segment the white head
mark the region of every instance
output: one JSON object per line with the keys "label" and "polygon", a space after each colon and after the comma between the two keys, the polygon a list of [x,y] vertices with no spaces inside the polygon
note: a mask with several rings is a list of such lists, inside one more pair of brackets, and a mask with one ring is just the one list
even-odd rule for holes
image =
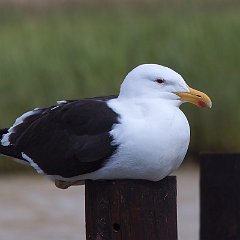
{"label": "white head", "polygon": [[181,75],[169,68],[156,64],[144,64],[138,66],[128,73],[123,82],[120,91],[119,98],[157,98],[165,100],[172,100],[177,106],[184,102],[190,102],[198,106],[205,107],[211,107],[211,101],[209,97],[205,94],[189,87],[184,80]]}

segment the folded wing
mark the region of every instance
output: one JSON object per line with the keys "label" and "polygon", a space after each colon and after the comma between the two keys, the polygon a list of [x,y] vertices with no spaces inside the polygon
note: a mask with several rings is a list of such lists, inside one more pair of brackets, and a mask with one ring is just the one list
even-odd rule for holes
{"label": "folded wing", "polygon": [[89,99],[70,101],[60,101],[59,105],[46,108],[36,109],[25,114],[16,120],[15,124],[10,128],[1,132],[2,138],[0,150],[1,153],[7,155],[26,161],[39,172],[43,172],[48,175],[58,175],[65,178],[68,178],[92,172],[102,167],[110,156],[113,154],[117,147],[112,144],[112,138],[109,132],[111,131],[113,125],[118,123],[118,115],[110,108],[109,108],[106,101],[110,98]]}

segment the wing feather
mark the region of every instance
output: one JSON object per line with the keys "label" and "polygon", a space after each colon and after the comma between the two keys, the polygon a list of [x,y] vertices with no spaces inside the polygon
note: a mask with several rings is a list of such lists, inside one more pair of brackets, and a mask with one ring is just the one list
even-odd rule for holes
{"label": "wing feather", "polygon": [[112,138],[110,133],[112,126],[118,122],[118,115],[112,109],[107,106],[106,100],[111,98],[103,98],[67,101],[62,102],[57,107],[53,106],[48,108],[36,109],[34,113],[21,120],[20,124],[16,125],[8,136],[10,144],[7,148],[11,149],[11,153],[8,152],[8,155],[17,156],[27,156],[45,173],[49,175],[57,175],[68,178],[95,171],[101,167],[117,148],[112,143]]}

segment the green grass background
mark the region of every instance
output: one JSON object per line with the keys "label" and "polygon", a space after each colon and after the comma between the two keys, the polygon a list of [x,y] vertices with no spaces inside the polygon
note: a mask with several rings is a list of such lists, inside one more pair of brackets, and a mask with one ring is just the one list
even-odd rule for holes
{"label": "green grass background", "polygon": [[[101,5],[62,7],[40,11],[33,9],[1,8],[0,13],[0,127],[10,126],[18,115],[32,108],[53,104],[56,100],[67,99],[75,99],[98,95],[118,94],[120,84],[127,72],[137,65],[144,63],[157,63],[171,67],[182,75],[190,86],[205,92],[213,99],[213,109],[200,109],[187,103],[182,108],[189,120],[191,127],[191,144],[188,156],[194,156],[201,151],[207,151],[230,152],[239,151],[240,141],[240,6],[237,2],[231,1],[219,3],[207,1],[181,1],[174,5],[172,0],[171,4],[156,4],[144,2],[140,4]],[[8,159],[0,157],[0,173],[19,168]]]}

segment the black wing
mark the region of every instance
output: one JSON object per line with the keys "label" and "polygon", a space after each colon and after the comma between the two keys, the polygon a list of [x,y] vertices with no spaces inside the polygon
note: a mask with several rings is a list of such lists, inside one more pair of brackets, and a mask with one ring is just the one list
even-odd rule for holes
{"label": "black wing", "polygon": [[59,175],[65,178],[72,177],[92,172],[100,168],[105,162],[114,152],[116,148],[112,143],[112,138],[109,132],[114,124],[118,122],[118,115],[112,109],[108,107],[105,101],[114,97],[103,98],[67,101],[62,101],[59,105],[48,108],[36,109],[30,113],[11,129],[8,135],[9,146],[1,146],[0,151],[4,154],[19,158],[23,160],[32,160],[45,173],[49,175]]}

